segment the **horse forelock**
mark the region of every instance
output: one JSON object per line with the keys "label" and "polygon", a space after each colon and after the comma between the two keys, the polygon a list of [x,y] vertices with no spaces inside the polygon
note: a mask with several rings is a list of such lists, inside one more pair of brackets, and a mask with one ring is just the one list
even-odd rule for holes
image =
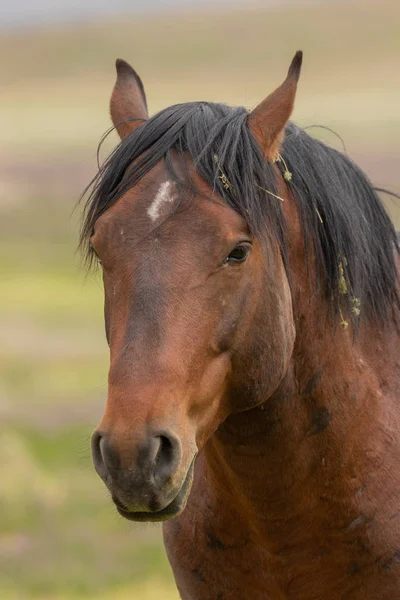
{"label": "horse forelock", "polygon": [[[86,203],[81,242],[90,258],[89,239],[97,219],[161,160],[165,159],[171,178],[159,190],[148,210],[149,217],[156,221],[159,207],[166,201],[171,184],[180,180],[172,165],[171,153],[188,154],[198,173],[219,196],[245,219],[252,234],[262,240],[274,238],[278,241],[285,264],[287,264],[287,248],[290,225],[286,223],[277,189],[276,173],[278,168],[295,202],[307,254],[312,252],[315,271],[319,277],[318,285],[328,300],[327,304],[341,319],[343,314],[357,325],[361,317],[387,319],[400,304],[395,256],[399,251],[396,234],[376,192],[364,174],[348,157],[313,138],[292,123],[287,124],[281,154],[283,159],[274,165],[265,161],[247,125],[248,112],[243,108],[231,108],[220,103],[194,102],[172,106],[156,114],[123,140],[107,160],[92,183],[91,192]],[[182,190],[178,184],[177,192],[181,194]]]}

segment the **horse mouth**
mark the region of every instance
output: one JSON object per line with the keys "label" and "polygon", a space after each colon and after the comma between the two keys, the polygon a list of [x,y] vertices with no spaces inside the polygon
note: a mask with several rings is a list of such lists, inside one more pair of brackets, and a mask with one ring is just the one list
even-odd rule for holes
{"label": "horse mouth", "polygon": [[184,482],[178,493],[172,502],[162,509],[157,511],[149,512],[137,512],[126,510],[120,503],[114,502],[118,512],[121,516],[128,520],[138,522],[157,522],[164,521],[176,517],[183,511],[186,506],[189,496],[193,480],[194,462],[193,460],[189,468]]}

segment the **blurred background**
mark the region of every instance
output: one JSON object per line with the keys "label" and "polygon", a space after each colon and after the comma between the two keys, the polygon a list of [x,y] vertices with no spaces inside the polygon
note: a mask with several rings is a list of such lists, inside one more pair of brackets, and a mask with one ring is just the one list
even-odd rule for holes
{"label": "blurred background", "polygon": [[[90,465],[89,436],[102,414],[105,400],[108,357],[102,322],[102,285],[97,275],[86,276],[76,251],[80,212],[73,209],[82,191],[96,171],[96,149],[102,133],[109,128],[108,103],[115,76],[114,59],[122,56],[136,68],[145,83],[151,113],[176,102],[207,99],[252,107],[283,80],[295,50],[304,49],[304,63],[294,118],[301,126],[324,125],[333,128],[345,141],[347,153],[361,165],[376,185],[400,192],[400,3],[396,0],[348,0],[236,2],[232,0],[196,1],[128,0],[0,0],[0,290],[0,597],[6,600],[23,599],[169,600],[178,598],[164,553],[159,527],[129,524],[117,517],[103,485]],[[309,131],[339,149],[342,144],[331,132],[316,128]],[[386,198],[388,210],[400,230],[400,202]],[[103,160],[118,140],[113,132],[101,150]]]}

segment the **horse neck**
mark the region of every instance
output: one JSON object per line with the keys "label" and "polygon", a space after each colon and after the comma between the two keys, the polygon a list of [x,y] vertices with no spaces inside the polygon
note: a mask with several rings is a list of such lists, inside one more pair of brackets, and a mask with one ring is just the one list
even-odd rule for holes
{"label": "horse neck", "polygon": [[[395,400],[400,394],[400,350],[398,333],[393,326],[377,326],[361,321],[359,332],[355,339],[351,327],[344,330],[327,317],[326,301],[303,288],[308,275],[304,253],[293,246],[290,250],[293,277],[292,290],[296,331],[296,340],[289,369],[274,394],[257,407],[245,412],[230,416],[211,439],[205,449],[206,468],[212,481],[217,482],[214,491],[217,496],[224,480],[237,498],[241,498],[244,513],[252,515],[258,530],[264,522],[271,535],[271,523],[301,515],[304,528],[310,532],[319,515],[323,521],[328,513],[331,525],[336,521],[344,526],[376,509],[386,494],[385,510],[394,514],[398,511],[399,494],[393,494],[393,478],[397,478],[396,486],[400,491],[400,455],[397,438],[392,433],[400,428],[400,411]],[[321,503],[334,499],[334,514],[321,511]],[[391,467],[395,470],[389,479],[386,474]]]}

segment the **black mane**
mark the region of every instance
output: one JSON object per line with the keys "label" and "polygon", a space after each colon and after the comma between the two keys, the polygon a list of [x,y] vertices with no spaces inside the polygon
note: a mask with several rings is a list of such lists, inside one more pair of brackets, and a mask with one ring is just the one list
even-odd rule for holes
{"label": "black mane", "polygon": [[[394,251],[399,252],[394,228],[376,192],[362,171],[347,157],[313,138],[293,124],[288,123],[281,153],[283,159],[276,164],[284,176],[287,167],[292,176],[288,184],[296,201],[307,252],[313,252],[320,290],[331,300],[327,303],[343,318],[357,322],[357,307],[361,309],[361,317],[377,317],[384,320],[400,305]],[[277,192],[273,165],[265,161],[247,125],[247,111],[243,108],[231,108],[222,104],[195,102],[172,106],[153,116],[120,143],[100,170],[92,185],[92,190],[85,207],[85,217],[81,234],[81,244],[90,256],[89,238],[98,217],[164,157],[173,177],[177,178],[172,168],[170,153],[174,149],[180,153],[189,152],[201,177],[231,206],[246,220],[252,233],[262,239],[272,235],[278,240],[285,263],[287,255],[286,229],[281,200],[273,195]]]}

